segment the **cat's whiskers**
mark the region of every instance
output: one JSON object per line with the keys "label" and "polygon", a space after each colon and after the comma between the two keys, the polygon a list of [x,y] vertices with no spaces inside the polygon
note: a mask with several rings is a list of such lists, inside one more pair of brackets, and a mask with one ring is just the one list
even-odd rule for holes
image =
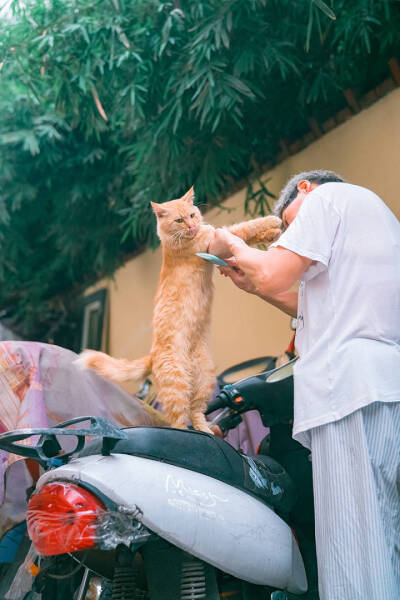
{"label": "cat's whiskers", "polygon": [[175,245],[179,247],[182,245],[183,239],[183,232],[181,231],[176,231],[172,236],[172,240],[174,244]]}
{"label": "cat's whiskers", "polygon": [[177,231],[174,235],[174,239],[181,241],[182,240],[183,232],[181,231]]}

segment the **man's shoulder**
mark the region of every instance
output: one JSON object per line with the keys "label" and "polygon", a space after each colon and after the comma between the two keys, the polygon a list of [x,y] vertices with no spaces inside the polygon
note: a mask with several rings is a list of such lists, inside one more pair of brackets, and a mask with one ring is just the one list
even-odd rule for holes
{"label": "man's shoulder", "polygon": [[399,230],[399,221],[383,200],[375,192],[365,187],[353,184],[341,182],[333,182],[319,185],[310,195],[314,193],[319,193],[320,203],[324,205],[328,215],[329,213],[337,213],[342,221],[351,221],[353,227],[358,222],[360,229],[365,228],[368,223],[371,224],[379,219],[381,225],[386,223],[387,227]]}
{"label": "man's shoulder", "polygon": [[368,205],[375,206],[384,204],[381,198],[371,190],[365,187],[354,184],[342,182],[331,182],[322,184],[315,189],[314,193],[318,194],[328,204],[340,212],[350,206],[351,210],[358,209],[362,207],[366,208]]}
{"label": "man's shoulder", "polygon": [[350,183],[344,182],[330,182],[319,185],[314,191],[324,196],[335,197],[343,197],[366,196],[376,196],[376,194],[369,189],[365,187]]}

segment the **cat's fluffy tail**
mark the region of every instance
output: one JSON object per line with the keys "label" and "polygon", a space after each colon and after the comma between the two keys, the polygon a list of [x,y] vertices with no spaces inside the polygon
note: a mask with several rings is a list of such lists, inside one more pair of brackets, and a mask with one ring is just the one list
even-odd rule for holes
{"label": "cat's fluffy tail", "polygon": [[136,360],[130,361],[126,359],[117,359],[101,352],[89,350],[84,350],[75,362],[83,369],[92,369],[105,378],[117,382],[132,381],[139,381],[145,379],[151,372],[152,363],[151,358],[151,354]]}

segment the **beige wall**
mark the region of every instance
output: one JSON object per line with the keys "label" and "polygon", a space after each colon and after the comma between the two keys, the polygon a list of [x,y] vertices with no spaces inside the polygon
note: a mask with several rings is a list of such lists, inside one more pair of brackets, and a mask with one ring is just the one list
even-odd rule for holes
{"label": "beige wall", "polygon": [[[277,195],[290,175],[300,171],[319,168],[335,170],[352,183],[367,186],[380,195],[400,219],[400,90],[396,89],[375,104],[328,133],[297,154],[290,157],[265,175],[269,177],[268,188]],[[237,290],[230,281],[215,273],[215,298],[213,312],[212,352],[218,371],[246,359],[258,356],[281,354],[290,340],[289,317],[259,299]],[[108,352],[115,356],[134,358],[147,354],[150,348],[152,307],[161,261],[160,250],[147,252],[131,260],[115,274],[115,280],[106,283],[110,291],[109,335]],[[231,212],[214,210],[207,214],[207,220],[215,225],[229,224],[244,219],[243,206],[246,192],[244,188],[224,202]]]}

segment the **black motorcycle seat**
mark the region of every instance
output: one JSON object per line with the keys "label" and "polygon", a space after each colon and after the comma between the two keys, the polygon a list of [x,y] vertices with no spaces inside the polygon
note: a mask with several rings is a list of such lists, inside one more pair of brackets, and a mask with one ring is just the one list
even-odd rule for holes
{"label": "black motorcycle seat", "polygon": [[[282,512],[289,512],[296,500],[296,492],[290,477],[279,463],[267,456],[257,456],[249,457],[237,451],[229,444],[218,437],[198,431],[155,427],[135,427],[122,429],[127,435],[127,439],[118,440],[112,450],[113,454],[117,453],[143,457],[167,463],[201,473],[243,490]],[[101,453],[102,439],[98,438],[88,443],[78,456],[87,456]]]}

